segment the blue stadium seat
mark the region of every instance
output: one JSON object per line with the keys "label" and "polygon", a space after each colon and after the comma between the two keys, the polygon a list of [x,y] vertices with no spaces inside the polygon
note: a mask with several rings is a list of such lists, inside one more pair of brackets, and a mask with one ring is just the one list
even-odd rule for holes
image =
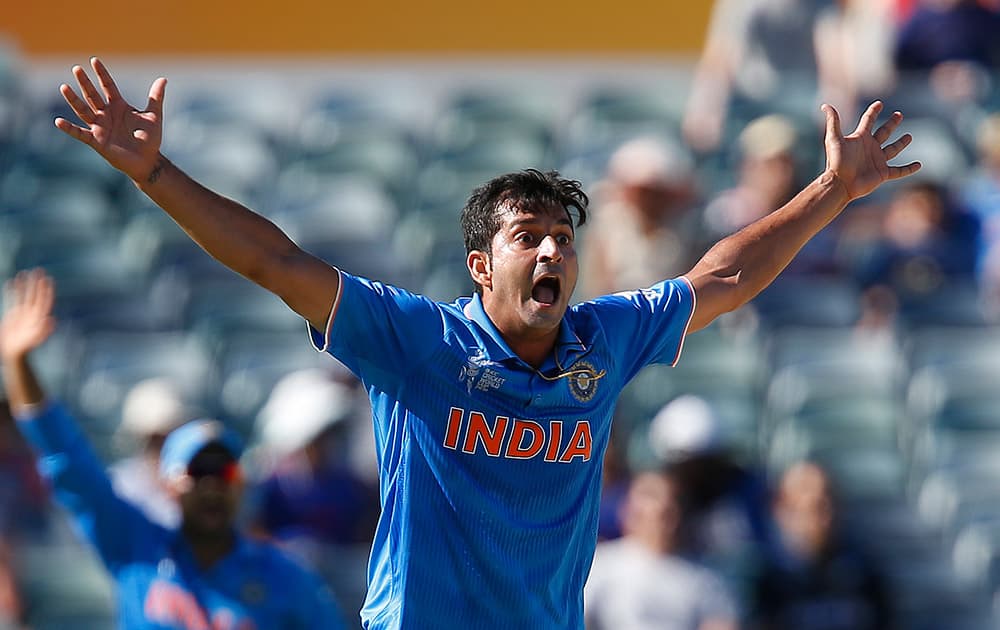
{"label": "blue stadium seat", "polygon": [[18,574],[22,579],[21,586],[27,606],[28,623],[33,629],[58,630],[66,629],[110,630],[114,628],[115,607],[113,585],[95,552],[82,542],[20,544],[15,553]]}
{"label": "blue stadium seat", "polygon": [[252,332],[302,332],[303,320],[276,296],[242,278],[234,278],[230,281],[218,281],[200,282],[193,286],[186,314],[189,329],[210,339]]}
{"label": "blue stadium seat", "polygon": [[945,556],[936,558],[897,558],[889,566],[889,579],[895,612],[901,627],[917,630],[928,630],[944,628],[970,629],[992,627],[992,621],[985,625],[977,625],[989,618],[988,604],[984,600],[982,593],[968,587],[962,583]]}
{"label": "blue stadium seat", "polygon": [[922,296],[911,296],[901,301],[899,316],[904,326],[912,328],[943,327],[963,327],[983,326],[989,323],[978,286],[972,280],[966,281],[953,280],[946,286]]}
{"label": "blue stadium seat", "polygon": [[84,178],[108,190],[113,190],[127,183],[126,178],[113,168],[109,168],[106,162],[88,146],[71,138],[53,126],[52,121],[57,115],[72,121],[78,121],[77,117],[59,95],[50,102],[41,104],[34,108],[34,113],[27,122],[20,157],[29,167],[47,178],[52,177],[59,178],[71,176]]}
{"label": "blue stadium seat", "polygon": [[995,451],[989,459],[973,457],[969,459],[979,465],[972,465],[968,460],[957,462],[951,466],[940,468],[930,473],[920,485],[915,497],[915,503],[922,520],[937,531],[944,541],[954,541],[960,530],[972,523],[1000,516],[997,506],[1000,499],[1000,469],[996,466]]}
{"label": "blue stadium seat", "polygon": [[754,298],[751,304],[759,313],[764,324],[774,328],[790,326],[828,326],[845,327],[855,324],[860,314],[860,293],[857,287],[851,280],[828,276],[788,276],[781,278]]}
{"label": "blue stadium seat", "polygon": [[44,268],[55,280],[59,293],[59,300],[56,305],[56,315],[65,320],[71,320],[84,330],[111,326],[123,329],[146,330],[162,328],[176,322],[168,309],[158,309],[151,297],[148,285],[142,276],[131,269],[123,257],[114,239],[99,242],[67,235],[57,239],[50,235],[39,242],[23,243],[14,263],[17,269]]}
{"label": "blue stadium seat", "polygon": [[[81,420],[92,435],[110,436],[119,423],[123,398],[131,386],[142,380],[153,377],[165,377],[175,383],[190,401],[209,414],[213,411],[210,404],[217,379],[214,363],[208,350],[197,337],[186,332],[112,332],[93,332],[87,338],[80,369],[75,404],[81,415]],[[103,455],[107,455],[110,442],[102,439],[99,443]]]}
{"label": "blue stadium seat", "polygon": [[832,405],[851,397],[862,397],[866,399],[901,400],[904,363],[894,343],[888,340],[868,339],[848,329],[806,329],[785,329],[773,335],[769,343],[774,371],[767,392],[767,406],[769,413],[781,415],[793,414],[810,405],[828,403]]}
{"label": "blue stadium seat", "polygon": [[249,436],[257,415],[274,385],[283,377],[297,370],[309,368],[334,369],[337,364],[332,357],[317,352],[312,348],[304,324],[300,332],[246,333],[230,336],[217,355],[220,374],[217,406],[223,418]]}
{"label": "blue stadium seat", "polygon": [[987,597],[991,597],[1000,585],[1000,514],[996,518],[973,523],[966,526],[957,534],[952,551],[952,565],[960,580],[970,588],[982,590]]}
{"label": "blue stadium seat", "polygon": [[113,202],[107,191],[91,181],[79,178],[46,178],[44,185],[40,185],[33,193],[19,195],[17,199],[6,199],[0,212],[10,221],[17,223],[36,241],[41,241],[47,234],[60,235],[70,234],[82,237],[86,236],[97,240],[107,238],[116,231],[119,221]]}
{"label": "blue stadium seat", "polygon": [[674,138],[680,138],[679,128],[683,109],[683,93],[672,89],[665,81],[658,89],[634,89],[615,87],[595,90],[583,98],[572,115],[563,137],[569,149],[596,145],[611,146],[619,144],[635,136],[665,133]]}
{"label": "blue stadium seat", "polygon": [[338,240],[349,239],[373,242],[386,241],[390,238],[399,213],[394,201],[378,180],[367,175],[353,174],[329,176],[301,169],[290,169],[281,174],[269,217],[295,241],[326,239]]}

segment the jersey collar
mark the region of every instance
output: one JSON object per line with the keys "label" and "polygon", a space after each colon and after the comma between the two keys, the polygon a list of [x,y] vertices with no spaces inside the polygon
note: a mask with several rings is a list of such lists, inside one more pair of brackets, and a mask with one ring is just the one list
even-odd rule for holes
{"label": "jersey collar", "polygon": [[[493,347],[488,348],[489,355],[495,360],[512,360],[524,363],[509,347],[485,311],[480,294],[474,294],[471,299],[460,300],[459,307],[467,317],[485,331],[493,343]],[[587,353],[589,349],[575,332],[569,317],[565,316],[561,319],[558,337],[555,346],[555,365],[562,369],[571,365],[578,358]],[[546,361],[546,367],[551,363],[551,359]],[[568,309],[567,314],[571,313],[573,309]]]}

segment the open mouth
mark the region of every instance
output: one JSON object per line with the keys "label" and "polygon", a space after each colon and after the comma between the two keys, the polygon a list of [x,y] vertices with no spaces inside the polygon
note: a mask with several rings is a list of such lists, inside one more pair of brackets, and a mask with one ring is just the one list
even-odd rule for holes
{"label": "open mouth", "polygon": [[561,290],[559,279],[557,277],[547,276],[538,280],[533,287],[532,292],[532,299],[540,304],[548,306],[554,305],[558,301]]}

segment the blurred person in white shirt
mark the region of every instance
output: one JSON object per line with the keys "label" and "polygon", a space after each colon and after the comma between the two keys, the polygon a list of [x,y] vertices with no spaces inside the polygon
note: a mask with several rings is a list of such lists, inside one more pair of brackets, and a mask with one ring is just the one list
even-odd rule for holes
{"label": "blurred person in white shirt", "polygon": [[586,626],[589,630],[732,630],[738,627],[737,607],[723,580],[711,570],[686,556],[684,546],[685,530],[682,491],[676,479],[661,471],[644,471],[634,478],[622,510],[623,538],[599,544],[584,594]]}
{"label": "blurred person in white shirt", "polygon": [[164,378],[151,378],[139,382],[130,389],[123,402],[122,415],[116,438],[121,443],[136,446],[136,452],[112,464],[109,471],[116,493],[137,507],[152,521],[170,529],[176,528],[180,521],[179,507],[163,485],[159,472],[160,452],[167,435],[174,429],[196,417],[177,386]]}
{"label": "blurred person in white shirt", "polygon": [[653,137],[639,137],[624,143],[611,156],[595,205],[594,223],[585,235],[579,290],[584,299],[635,288],[651,286],[664,277],[674,277],[683,273],[700,253],[693,248],[697,214],[692,211],[697,195],[693,160],[684,147]]}

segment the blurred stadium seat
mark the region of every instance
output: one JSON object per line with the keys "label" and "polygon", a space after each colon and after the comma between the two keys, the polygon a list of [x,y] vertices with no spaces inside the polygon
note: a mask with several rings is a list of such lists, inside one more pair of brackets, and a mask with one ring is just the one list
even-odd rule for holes
{"label": "blurred stadium seat", "polygon": [[216,406],[220,417],[230,423],[246,436],[250,435],[256,417],[272,388],[281,378],[293,372],[307,368],[332,369],[332,359],[312,349],[303,324],[298,332],[246,332],[230,335],[216,353],[219,372],[219,387],[212,390],[217,397]]}

